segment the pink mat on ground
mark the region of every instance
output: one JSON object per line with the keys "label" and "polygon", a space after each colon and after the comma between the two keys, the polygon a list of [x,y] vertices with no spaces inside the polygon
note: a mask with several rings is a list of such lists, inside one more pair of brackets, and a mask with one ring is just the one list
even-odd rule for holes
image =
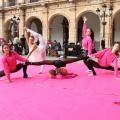
{"label": "pink mat on ground", "polygon": [[34,66],[28,66],[28,74],[32,76],[32,78],[22,79],[22,69],[18,72],[10,75],[13,81],[10,85],[5,83],[6,77],[2,77],[0,81],[0,120],[120,120],[120,104],[114,104],[114,102],[120,102],[120,80],[113,79],[113,72],[99,69],[96,68],[97,76],[90,76],[84,71],[87,69],[84,64],[77,63],[73,63],[66,66],[70,72],[78,73],[76,74],[80,75],[75,78],[69,79],[49,79],[47,75],[48,70],[55,67],[53,66],[45,66],[44,73],[39,75],[36,74],[40,67]]}

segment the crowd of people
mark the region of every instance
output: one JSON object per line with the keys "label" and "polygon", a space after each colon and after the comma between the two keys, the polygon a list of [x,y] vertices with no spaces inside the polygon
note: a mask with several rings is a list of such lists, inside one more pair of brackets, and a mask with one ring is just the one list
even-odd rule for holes
{"label": "crowd of people", "polygon": [[[27,66],[30,65],[41,66],[40,72],[39,70],[38,72],[39,74],[43,72],[44,65],[53,65],[57,68],[51,70],[48,72],[48,76],[51,78],[72,78],[78,76],[74,73],[69,73],[66,67],[66,64],[72,63],[81,60],[83,60],[85,66],[89,69],[85,71],[88,72],[92,72],[88,75],[90,76],[94,76],[97,75],[96,70],[95,72],[94,67],[101,69],[109,70],[114,71],[114,76],[116,79],[120,79],[118,73],[118,72],[120,69],[119,67],[118,69],[118,61],[119,53],[118,55],[119,48],[119,44],[115,44],[112,49],[108,48],[104,48],[103,50],[97,52],[95,49],[94,44],[94,33],[92,29],[88,28],[86,22],[87,22],[87,18],[85,17],[83,17],[84,24],[83,25],[83,30],[84,36],[82,40],[82,45],[84,52],[84,56],[75,58],[61,58],[58,60],[46,60],[46,47],[47,45],[48,49],[52,50],[58,54],[58,52],[61,48],[60,43],[55,40],[53,42],[49,41],[45,44],[44,38],[43,38],[41,34],[35,32],[25,27],[24,26],[25,38],[23,34],[21,39],[20,40],[22,50],[23,48],[26,49],[25,43],[28,47],[29,48],[29,52],[26,58],[21,57],[19,54],[18,50],[19,38],[16,37],[13,42],[13,44],[10,40],[8,43],[4,43],[2,46],[2,53],[3,51],[2,60],[3,70],[0,71],[0,77],[5,76],[6,74],[7,79],[7,83],[13,82],[12,81],[10,75],[10,73],[16,72],[23,68],[23,78],[25,78],[29,77],[27,74]],[[36,45],[35,42],[35,37],[39,38],[38,39],[39,44]],[[24,62],[22,63],[17,64],[17,60]],[[15,47],[13,51],[11,48],[12,44]],[[98,58],[98,62],[94,61],[94,58]],[[31,33],[32,36],[29,36],[28,33]]]}

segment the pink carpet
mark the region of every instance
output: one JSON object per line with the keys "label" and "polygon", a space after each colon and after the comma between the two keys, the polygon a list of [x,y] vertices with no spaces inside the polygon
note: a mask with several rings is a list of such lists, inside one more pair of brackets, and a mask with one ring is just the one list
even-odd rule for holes
{"label": "pink carpet", "polygon": [[[77,73],[79,75],[75,78],[71,79],[49,79],[47,75],[48,70],[55,67],[51,66],[45,66],[44,74],[38,75],[36,73],[40,67],[32,66],[28,66],[28,74],[32,76],[32,78],[22,79],[22,70],[16,73],[10,75],[13,81],[10,85],[5,83],[6,77],[2,77],[0,81],[0,120],[120,120],[120,104],[116,104],[113,102],[120,102],[120,80],[113,79],[113,72],[104,70],[96,69],[97,76],[90,76],[84,71],[87,69],[84,64],[80,63],[75,63],[67,65],[69,71]],[[1,70],[1,64],[0,67]]]}

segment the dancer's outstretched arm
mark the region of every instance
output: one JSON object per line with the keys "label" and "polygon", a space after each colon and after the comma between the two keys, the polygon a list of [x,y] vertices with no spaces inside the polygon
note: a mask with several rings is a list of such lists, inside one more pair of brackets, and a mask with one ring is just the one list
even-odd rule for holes
{"label": "dancer's outstretched arm", "polygon": [[29,45],[29,39],[27,29],[28,28],[24,27],[25,35],[26,40],[28,47]]}
{"label": "dancer's outstretched arm", "polygon": [[33,36],[38,38],[41,45],[45,45],[45,42],[41,34],[38,33],[31,30],[27,28],[27,32],[30,32]]}

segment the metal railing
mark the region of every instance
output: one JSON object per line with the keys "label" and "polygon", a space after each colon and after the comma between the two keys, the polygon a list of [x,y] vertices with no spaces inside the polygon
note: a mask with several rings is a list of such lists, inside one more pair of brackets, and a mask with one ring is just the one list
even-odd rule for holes
{"label": "metal railing", "polygon": [[30,3],[34,2],[38,2],[40,0],[30,0]]}

